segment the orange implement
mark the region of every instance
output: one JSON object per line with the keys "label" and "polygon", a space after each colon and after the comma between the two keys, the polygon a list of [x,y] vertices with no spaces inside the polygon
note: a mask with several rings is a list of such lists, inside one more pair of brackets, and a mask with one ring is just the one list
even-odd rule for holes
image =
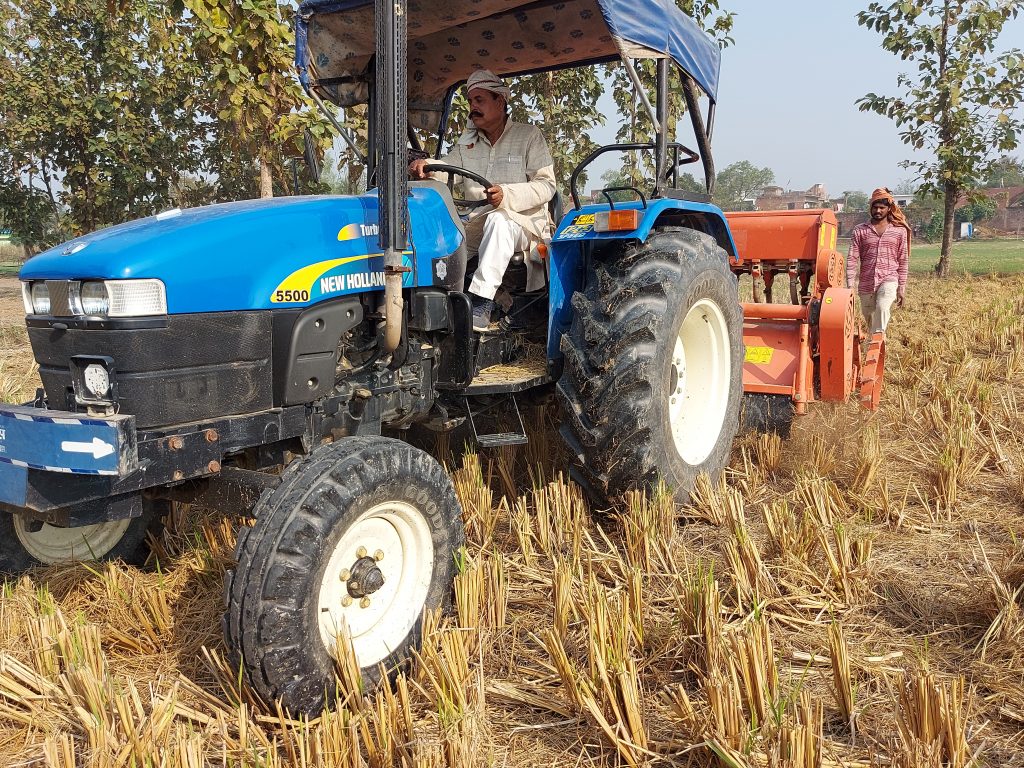
{"label": "orange implement", "polygon": [[[845,257],[835,250],[839,226],[831,210],[797,210],[726,213],[738,253],[731,267],[736,275],[749,274],[753,281],[755,302],[743,304],[746,353],[744,365],[744,391],[753,394],[785,397],[792,401],[796,413],[805,413],[807,403],[817,400],[845,401],[858,389],[863,406],[872,410],[878,407],[884,371],[884,336],[874,336],[863,367],[860,360],[861,320],[856,311],[854,291],[845,288]],[[772,289],[777,275],[789,276],[790,303],[772,303]]]}

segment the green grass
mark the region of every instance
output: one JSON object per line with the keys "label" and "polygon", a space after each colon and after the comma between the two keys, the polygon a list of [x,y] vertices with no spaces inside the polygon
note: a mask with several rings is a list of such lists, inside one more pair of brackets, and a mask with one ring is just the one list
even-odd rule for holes
{"label": "green grass", "polygon": [[[970,240],[954,242],[951,257],[950,267],[952,272],[978,275],[1003,274],[1015,274],[1024,272],[1024,240]],[[913,245],[911,257],[911,272],[918,273],[932,272],[939,258],[940,244],[926,244],[922,243]]]}
{"label": "green grass", "polygon": [[[1003,239],[1001,240],[976,240],[954,241],[953,246],[950,268],[953,273],[979,275],[1024,273],[1024,240]],[[931,273],[939,258],[940,244],[915,242],[912,249],[910,271],[917,274]],[[837,245],[837,249],[845,255],[849,248],[849,240],[844,238]]]}

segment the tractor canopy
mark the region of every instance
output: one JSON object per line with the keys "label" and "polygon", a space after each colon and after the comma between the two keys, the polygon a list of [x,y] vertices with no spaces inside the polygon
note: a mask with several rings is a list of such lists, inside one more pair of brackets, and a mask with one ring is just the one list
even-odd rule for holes
{"label": "tractor canopy", "polygon": [[[612,61],[619,58],[671,58],[715,102],[717,97],[720,63],[720,47],[671,0],[546,0],[523,2],[500,0],[408,0],[408,94],[411,122],[422,128],[437,129],[452,90],[477,69],[485,68],[505,77]],[[296,62],[302,84],[338,106],[352,106],[369,101],[375,45],[374,0],[307,0],[300,5],[296,39]]]}

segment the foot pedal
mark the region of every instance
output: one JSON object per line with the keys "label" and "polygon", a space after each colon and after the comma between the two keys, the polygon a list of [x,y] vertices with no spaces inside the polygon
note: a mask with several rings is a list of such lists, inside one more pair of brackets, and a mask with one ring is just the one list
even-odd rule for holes
{"label": "foot pedal", "polygon": [[511,402],[512,407],[510,411],[506,409],[505,414],[515,420],[510,426],[516,428],[511,431],[497,432],[489,434],[479,434],[471,405],[468,397],[465,398],[466,411],[476,445],[481,448],[494,448],[509,445],[521,445],[529,443],[514,394],[510,394],[483,408],[476,412],[475,417],[483,416],[500,407],[507,402]]}

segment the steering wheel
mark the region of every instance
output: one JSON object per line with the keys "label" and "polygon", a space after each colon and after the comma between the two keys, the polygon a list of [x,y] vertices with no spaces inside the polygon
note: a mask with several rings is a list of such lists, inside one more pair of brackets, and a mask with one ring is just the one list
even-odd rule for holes
{"label": "steering wheel", "polygon": [[[439,172],[447,173],[450,175],[458,175],[477,182],[482,185],[485,190],[494,186],[490,181],[478,174],[467,169],[455,166],[444,164],[433,163],[425,165],[423,169],[426,173]],[[469,200],[453,197],[453,202],[455,206],[469,210],[488,205],[487,199],[477,200]]]}

